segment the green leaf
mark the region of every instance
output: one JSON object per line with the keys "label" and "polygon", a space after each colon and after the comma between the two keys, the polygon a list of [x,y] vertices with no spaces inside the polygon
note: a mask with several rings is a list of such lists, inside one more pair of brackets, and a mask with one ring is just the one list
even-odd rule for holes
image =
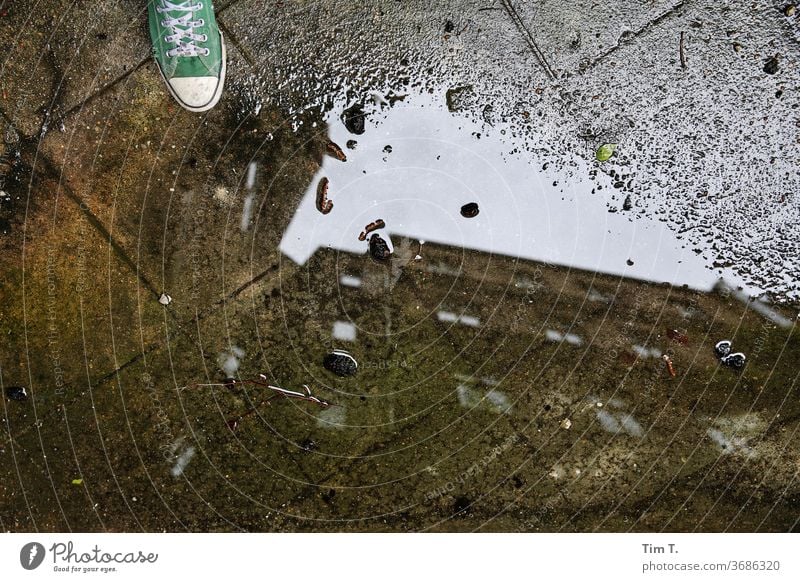
{"label": "green leaf", "polygon": [[82,484],[83,480],[84,479],[73,479],[71,483],[78,486]]}
{"label": "green leaf", "polygon": [[596,159],[600,162],[605,162],[609,160],[612,156],[617,148],[618,144],[608,143],[609,144],[604,144],[599,147],[596,152]]}

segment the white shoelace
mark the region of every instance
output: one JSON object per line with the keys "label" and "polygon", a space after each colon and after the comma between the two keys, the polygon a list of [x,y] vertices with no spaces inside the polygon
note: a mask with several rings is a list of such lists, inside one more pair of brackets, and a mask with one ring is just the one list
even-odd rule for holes
{"label": "white shoelace", "polygon": [[[175,43],[176,47],[167,51],[167,56],[172,57],[181,56],[185,57],[206,56],[210,53],[210,49],[197,47],[193,42],[204,42],[208,39],[206,34],[195,34],[192,29],[205,25],[204,19],[196,20],[191,20],[194,12],[203,8],[202,1],[192,5],[191,0],[182,3],[176,4],[167,0],[162,0],[162,5],[156,7],[158,13],[175,12],[185,12],[182,16],[175,18],[169,17],[161,22],[162,26],[172,29],[172,34],[164,37],[166,43]],[[188,38],[188,42],[183,41]]]}

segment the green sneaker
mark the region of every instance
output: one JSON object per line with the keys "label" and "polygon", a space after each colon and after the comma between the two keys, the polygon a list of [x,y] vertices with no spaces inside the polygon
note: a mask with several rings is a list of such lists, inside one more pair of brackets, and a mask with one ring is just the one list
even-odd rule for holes
{"label": "green sneaker", "polygon": [[226,70],[226,50],[222,34],[217,25],[211,0],[188,0],[184,1],[150,0],[148,6],[149,27],[156,63],[172,95],[185,109],[195,112],[207,111],[217,103],[222,93]]}

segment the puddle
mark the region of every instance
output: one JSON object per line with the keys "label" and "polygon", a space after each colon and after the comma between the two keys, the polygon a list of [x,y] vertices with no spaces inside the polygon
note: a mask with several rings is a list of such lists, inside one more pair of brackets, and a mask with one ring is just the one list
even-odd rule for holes
{"label": "puddle", "polygon": [[[328,155],[304,196],[279,246],[282,253],[301,266],[319,249],[325,247],[351,253],[366,253],[368,246],[358,238],[365,226],[379,219],[387,226],[379,232],[392,236],[437,243],[461,249],[501,255],[649,281],[670,283],[709,291],[720,276],[752,293],[760,292],[729,270],[712,269],[712,263],[691,250],[663,223],[622,212],[609,213],[607,204],[616,192],[610,179],[605,183],[579,178],[590,174],[591,168],[578,159],[563,175],[524,149],[527,143],[511,149],[508,131],[501,124],[491,127],[454,115],[445,108],[445,94],[411,95],[389,107],[367,103],[365,133],[354,136],[340,121],[347,103],[341,102],[326,115],[331,140],[346,149],[346,163]],[[321,214],[316,204],[318,183],[328,179],[327,197],[334,205],[329,214]],[[462,216],[462,206],[475,203],[481,210],[473,217]],[[458,267],[428,264],[427,268],[448,272]]]}

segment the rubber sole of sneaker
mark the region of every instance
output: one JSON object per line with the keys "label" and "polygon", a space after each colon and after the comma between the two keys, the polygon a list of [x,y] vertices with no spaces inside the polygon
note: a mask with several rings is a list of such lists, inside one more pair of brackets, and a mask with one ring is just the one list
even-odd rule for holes
{"label": "rubber sole of sneaker", "polygon": [[198,113],[207,111],[214,107],[218,102],[221,96],[223,91],[227,65],[226,48],[222,31],[220,31],[220,44],[222,56],[222,65],[218,82],[214,94],[208,103],[199,107],[193,107],[183,102],[175,92],[169,82],[166,78],[157,60],[156,64],[160,74],[170,93],[175,100],[182,107],[188,111]]}

